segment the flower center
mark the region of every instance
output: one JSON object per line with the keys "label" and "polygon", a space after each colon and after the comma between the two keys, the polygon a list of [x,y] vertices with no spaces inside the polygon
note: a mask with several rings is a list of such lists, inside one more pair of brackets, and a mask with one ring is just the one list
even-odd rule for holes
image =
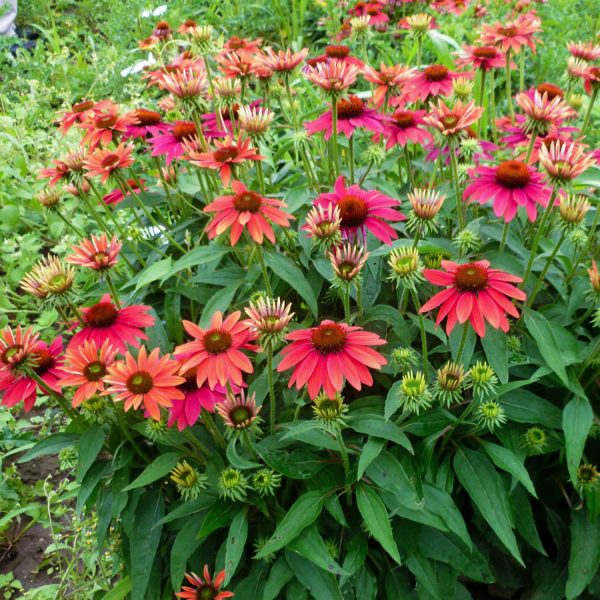
{"label": "flower center", "polygon": [[224,163],[237,157],[238,155],[238,151],[236,147],[224,147],[214,151],[213,155],[216,162]]}
{"label": "flower center", "polygon": [[337,202],[337,206],[339,210],[341,219],[341,225],[344,227],[357,227],[363,224],[368,214],[368,205],[363,199],[353,195],[347,195]]}
{"label": "flower center", "polygon": [[511,26],[509,27],[500,27],[499,29],[499,33],[504,36],[507,37],[514,37],[518,34],[518,30],[516,26]]}
{"label": "flower center", "polygon": [[119,156],[115,153],[108,153],[101,161],[101,166],[104,168],[115,168],[117,165],[119,161]]}
{"label": "flower center", "polygon": [[453,115],[447,115],[443,117],[442,116],[441,122],[445,128],[451,128],[455,127],[458,123],[459,119],[457,116]]}
{"label": "flower center", "polygon": [[179,387],[186,392],[190,392],[198,390],[197,381],[197,366],[188,371],[181,375],[185,378],[185,382]]}
{"label": "flower center", "polygon": [[102,328],[109,327],[117,321],[118,311],[112,303],[108,302],[100,302],[88,309],[85,313],[83,318],[86,324],[94,327],[98,327]]}
{"label": "flower center", "polygon": [[153,380],[152,375],[144,371],[138,371],[130,376],[127,380],[126,385],[127,389],[132,393],[137,394],[147,394],[153,387]]}
{"label": "flower center", "polygon": [[238,426],[243,424],[247,422],[252,416],[252,411],[248,407],[244,406],[237,406],[230,412],[229,416],[234,425]]}
{"label": "flower center", "polygon": [[325,48],[325,55],[331,58],[343,58],[347,57],[350,53],[350,47],[343,45],[330,45]]}
{"label": "flower center", "polygon": [[135,115],[138,120],[139,124],[145,126],[158,124],[161,120],[161,116],[160,113],[146,109],[143,108],[135,110]]}
{"label": "flower center", "polygon": [[338,324],[332,323],[318,326],[312,333],[311,339],[314,347],[322,353],[325,354],[338,352],[343,349],[346,339],[346,334],[344,328]]}
{"label": "flower center", "polygon": [[542,83],[537,86],[536,90],[541,94],[546,94],[549,100],[552,100],[557,97],[563,98],[564,94],[563,90],[559,87],[555,85],[548,83]]}
{"label": "flower center", "polygon": [[221,116],[225,119],[230,120],[237,117],[239,110],[239,104],[235,103],[231,106],[226,106],[220,109]]}
{"label": "flower center", "polygon": [[379,7],[377,6],[368,6],[366,9],[366,14],[372,16],[378,15],[380,12]]}
{"label": "flower center", "polygon": [[520,189],[526,187],[530,181],[531,177],[528,166],[524,162],[516,160],[510,160],[504,162],[497,167],[495,176],[496,182],[506,188],[513,189]]}
{"label": "flower center", "polygon": [[71,109],[73,113],[80,113],[91,109],[95,106],[93,101],[84,101],[82,102],[73,104]]}
{"label": "flower center", "polygon": [[455,282],[456,287],[460,290],[477,291],[484,289],[486,287],[488,276],[487,269],[479,265],[472,263],[467,263],[458,267],[454,274]]}
{"label": "flower center", "polygon": [[196,593],[196,600],[214,600],[217,596],[217,592],[211,587],[204,586],[204,587],[198,589]]}
{"label": "flower center", "polygon": [[424,74],[427,80],[431,82],[435,82],[442,81],[447,78],[449,70],[445,66],[441,65],[432,65],[424,69]]}
{"label": "flower center", "polygon": [[204,334],[203,342],[204,344],[205,350],[211,354],[218,354],[227,351],[230,347],[232,343],[232,337],[228,332],[217,330],[210,330]]}
{"label": "flower center", "polygon": [[232,201],[234,206],[237,211],[255,213],[259,211],[263,200],[259,194],[248,190],[234,196]]}
{"label": "flower center", "polygon": [[188,19],[184,21],[184,26],[189,28],[194,27],[198,26],[197,25],[196,21],[189,19]]}
{"label": "flower center", "polygon": [[183,141],[181,140],[192,138],[197,132],[195,124],[193,122],[185,121],[177,121],[174,126],[172,133],[174,138],[179,142]]}
{"label": "flower center", "polygon": [[408,111],[399,111],[394,113],[393,117],[396,124],[399,128],[406,129],[415,126],[415,121],[414,117],[412,113]]}
{"label": "flower center", "polygon": [[104,252],[101,251],[93,255],[93,261],[99,265],[104,265],[108,256],[109,255]]}
{"label": "flower center", "polygon": [[166,21],[160,21],[156,24],[155,29],[158,30],[169,30],[170,28],[170,26],[168,22]]}
{"label": "flower center", "polygon": [[338,118],[345,119],[355,118],[361,116],[364,111],[364,104],[362,100],[355,96],[351,96],[347,99],[340,99],[337,103]]}
{"label": "flower center", "polygon": [[45,373],[55,365],[55,359],[53,355],[47,350],[38,350],[31,353],[35,360],[35,365],[34,370],[38,375],[42,375]]}
{"label": "flower center", "polygon": [[107,371],[105,364],[99,361],[90,363],[83,369],[83,375],[88,381],[95,382],[100,381]]}
{"label": "flower center", "polygon": [[98,129],[109,129],[115,125],[119,116],[115,113],[110,113],[108,114],[101,115],[95,118],[95,124]]}
{"label": "flower center", "polygon": [[473,55],[478,58],[484,58],[491,59],[497,57],[497,51],[494,47],[490,46],[483,46],[473,50]]}
{"label": "flower center", "polygon": [[228,44],[230,48],[234,50],[243,48],[245,47],[245,43],[243,39],[238,37],[239,36],[232,36],[229,40]]}
{"label": "flower center", "polygon": [[9,364],[12,358],[19,354],[23,349],[22,345],[17,344],[17,345],[10,346],[5,349],[0,356],[0,362],[5,364]]}

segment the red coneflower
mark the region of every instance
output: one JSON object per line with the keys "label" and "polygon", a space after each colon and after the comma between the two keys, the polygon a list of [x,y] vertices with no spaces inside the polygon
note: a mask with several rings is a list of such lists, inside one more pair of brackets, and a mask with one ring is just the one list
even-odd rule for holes
{"label": "red coneflower", "polygon": [[84,341],[81,345],[69,347],[65,354],[65,362],[62,368],[62,372],[59,382],[59,387],[76,387],[72,402],[72,407],[77,407],[84,402],[105,389],[103,379],[108,370],[115,360],[116,350],[110,344],[109,340],[105,340],[99,349],[94,341]]}
{"label": "red coneflower", "polygon": [[385,221],[404,221],[406,216],[391,207],[399,206],[400,202],[375,190],[367,191],[362,189],[357,185],[346,186],[344,176],[340,176],[335,183],[333,192],[321,194],[314,202],[314,206],[326,208],[330,205],[337,206],[341,220],[341,230],[344,237],[353,241],[360,235],[365,240],[367,230],[384,243],[389,244],[398,237],[397,232]]}
{"label": "red coneflower", "polygon": [[185,378],[177,375],[180,365],[176,360],[171,359],[169,354],[159,357],[160,348],[155,348],[148,356],[145,346],[141,346],[136,359],[127,351],[124,361],[117,361],[108,367],[108,374],[103,378],[107,388],[101,395],[113,395],[113,400],[118,402],[125,401],[124,410],[128,411],[132,407],[136,409],[142,404],[150,416],[158,422],[161,418],[160,407],[170,408],[174,399],[182,399],[185,395],[177,386],[185,382]]}
{"label": "red coneflower", "polygon": [[483,260],[459,265],[451,261],[442,261],[441,265],[444,270],[424,269],[423,274],[430,283],[448,288],[435,295],[420,308],[420,313],[428,312],[440,306],[436,321],[436,327],[446,318],[446,331],[449,336],[457,322],[463,324],[468,320],[479,337],[485,337],[485,320],[494,328],[507,332],[509,325],[506,313],[518,319],[519,313],[510,300],[512,298],[524,301],[527,294],[510,284],[522,282],[521,278],[497,269],[491,269],[489,261]]}
{"label": "red coneflower", "polygon": [[453,137],[466,130],[481,117],[484,111],[482,107],[476,106],[474,100],[464,104],[459,100],[451,107],[447,106],[441,98],[437,104],[431,103],[430,108],[430,114],[423,119],[427,124],[436,129],[446,138]]}
{"label": "red coneflower", "polygon": [[230,242],[232,246],[237,243],[245,228],[256,243],[262,244],[264,236],[274,244],[275,237],[270,221],[284,227],[289,227],[289,221],[295,218],[281,209],[288,206],[281,201],[262,197],[259,193],[249,190],[242,182],[234,180],[231,184],[235,195],[220,196],[205,207],[204,211],[208,213],[216,213],[206,228],[209,238],[212,239],[231,227]]}
{"label": "red coneflower", "polygon": [[379,369],[387,363],[386,359],[371,347],[386,344],[382,338],[357,326],[350,326],[344,323],[337,323],[326,319],[317,327],[293,331],[285,337],[293,342],[281,350],[283,358],[277,368],[279,372],[295,367],[287,387],[294,385],[299,389],[308,383],[308,393],[313,400],[322,388],[331,399],[344,387],[344,378],[357,390],[361,390],[361,384],[372,385],[373,381],[368,368]]}
{"label": "red coneflower", "polygon": [[389,97],[399,94],[403,88],[413,75],[413,69],[403,65],[398,65],[388,66],[381,63],[379,71],[370,66],[365,66],[362,70],[362,74],[365,79],[377,86],[373,93],[373,102],[378,109],[384,104],[386,96]]}
{"label": "red coneflower", "polygon": [[499,49],[494,46],[478,46],[464,45],[461,52],[459,52],[456,61],[457,66],[463,68],[471,67],[485,71],[493,69],[505,68],[505,54]]}
{"label": "red coneflower", "polygon": [[63,160],[59,160],[53,159],[52,161],[55,165],[55,167],[50,167],[44,168],[40,170],[37,177],[38,179],[47,178],[50,180],[49,183],[50,186],[54,186],[60,180],[67,177],[71,170]]}
{"label": "red coneflower", "polygon": [[457,77],[470,77],[473,75],[468,72],[455,72],[440,64],[435,64],[427,67],[419,72],[415,73],[408,84],[407,94],[415,101],[419,100],[423,102],[432,97],[451,95],[453,82]]}
{"label": "red coneflower", "polygon": [[194,150],[188,151],[188,158],[191,163],[202,168],[218,169],[220,174],[221,179],[224,185],[228,186],[231,178],[233,165],[241,163],[247,160],[264,160],[265,157],[257,153],[256,149],[252,147],[250,138],[243,138],[241,132],[238,136],[237,141],[227,135],[222,141],[215,140],[216,150],[205,152],[199,152]]}
{"label": "red coneflower", "polygon": [[552,191],[543,184],[543,176],[532,167],[519,160],[508,160],[494,167],[479,166],[469,171],[471,182],[464,191],[464,198],[476,201],[483,205],[489,201],[493,201],[493,209],[496,216],[503,217],[507,223],[515,217],[519,206],[525,207],[529,220],[534,221],[537,215],[537,204],[546,207]]}
{"label": "red coneflower", "polygon": [[115,105],[111,103],[101,108],[102,110],[95,111],[93,116],[90,121],[82,123],[82,127],[88,130],[81,142],[89,145],[92,150],[99,145],[107,146],[118,138],[118,136],[126,132],[127,127],[135,123],[135,118],[130,112],[119,116],[119,108]]}
{"label": "red coneflower", "polygon": [[332,61],[319,63],[312,67],[308,67],[306,71],[306,78],[313,83],[328,93],[335,96],[355,83],[359,70],[356,66],[339,60],[330,60]]}
{"label": "red coneflower", "polygon": [[71,246],[74,252],[65,259],[67,262],[96,270],[106,270],[118,263],[118,256],[122,246],[115,236],[109,242],[105,232],[98,236],[93,236],[89,239],[85,239],[78,245]]}
{"label": "red coneflower", "polygon": [[176,596],[185,600],[201,600],[205,599],[216,600],[224,600],[235,596],[232,592],[220,590],[225,578],[225,571],[223,570],[215,576],[214,581],[211,578],[207,565],[204,565],[203,578],[193,573],[185,574],[186,580],[194,587],[183,586],[180,592],[176,593]]}
{"label": "red coneflower", "polygon": [[241,50],[238,52],[223,52],[216,56],[216,60],[219,66],[219,70],[229,79],[234,79],[238,78],[243,80],[257,73],[259,67],[255,53]]}
{"label": "red coneflower", "polygon": [[[350,96],[346,99],[340,99],[336,101],[337,115],[337,122],[338,134],[343,133],[348,139],[352,136],[356,128],[361,127],[376,133],[381,133],[384,129],[384,117],[377,110],[369,108],[361,99],[356,96]],[[303,124],[309,135],[313,135],[318,132],[325,131],[324,139],[328,141],[333,132],[333,111],[329,110],[315,120]]]}
{"label": "red coneflower", "polygon": [[104,184],[116,170],[126,168],[132,165],[134,161],[132,157],[133,145],[126,145],[122,143],[114,149],[98,148],[88,156],[84,163],[84,167],[90,177],[100,177]]}
{"label": "red coneflower", "polygon": [[251,362],[242,350],[258,351],[258,347],[250,343],[257,337],[244,321],[240,321],[241,311],[235,311],[224,319],[221,311],[216,311],[212,316],[209,328],[203,329],[189,321],[183,320],[183,326],[187,333],[195,339],[176,347],[175,352],[176,358],[182,362],[182,371],[197,367],[197,373],[196,378],[198,386],[202,386],[206,380],[210,388],[214,390],[217,384],[224,386],[229,382],[239,386],[243,385],[243,373],[253,373],[253,368]]}
{"label": "red coneflower", "polygon": [[152,147],[151,156],[160,156],[165,155],[166,164],[169,165],[173,160],[182,156],[185,154],[184,141],[194,138],[197,134],[196,126],[193,122],[187,121],[177,121],[169,126],[168,130],[157,132],[152,137],[147,140]]}
{"label": "red coneflower", "polygon": [[127,344],[138,347],[141,339],[148,339],[142,328],[154,326],[155,318],[148,314],[152,307],[141,305],[135,305],[127,307],[117,308],[111,300],[109,294],[105,294],[99,302],[90,307],[85,307],[80,309],[84,325],[73,337],[69,344],[69,348],[75,347],[86,341],[94,341],[99,348],[106,340],[122,354],[127,350]]}

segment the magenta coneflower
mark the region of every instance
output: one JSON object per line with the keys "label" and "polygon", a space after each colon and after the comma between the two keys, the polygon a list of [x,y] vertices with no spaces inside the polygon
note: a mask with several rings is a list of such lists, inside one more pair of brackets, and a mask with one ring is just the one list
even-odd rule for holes
{"label": "magenta coneflower", "polygon": [[65,354],[65,360],[59,382],[60,387],[76,387],[72,401],[72,406],[76,408],[85,401],[105,390],[103,379],[108,372],[108,368],[115,361],[116,351],[110,344],[109,340],[105,340],[103,344],[98,348],[94,341],[84,341],[81,345],[69,347]]}
{"label": "magenta coneflower", "polygon": [[72,126],[91,121],[96,114],[109,107],[112,103],[108,100],[96,102],[89,100],[79,102],[72,105],[71,109],[66,111],[59,117],[58,122],[60,125],[60,131],[65,136]]}
{"label": "magenta coneflower", "polygon": [[183,431],[185,428],[193,426],[198,420],[203,409],[213,413],[217,404],[225,401],[227,392],[225,387],[218,385],[212,391],[207,384],[199,387],[196,381],[196,373],[197,369],[194,368],[183,373],[178,373],[186,380],[179,388],[184,394],[184,399],[174,399],[172,405],[169,410],[168,427],[173,427],[176,423],[178,431]]}
{"label": "magenta coneflower", "polygon": [[419,100],[423,102],[432,97],[443,96],[449,96],[452,92],[453,81],[459,77],[469,77],[473,75],[468,72],[455,72],[442,65],[436,64],[427,67],[421,71],[414,74],[408,85],[407,94],[415,101]]}
{"label": "magenta coneflower", "polygon": [[425,125],[424,116],[428,113],[424,110],[417,110],[413,111],[401,109],[397,109],[385,123],[385,128],[384,135],[386,139],[386,149],[389,149],[396,145],[401,146],[406,146],[409,142],[415,144],[423,146],[433,140],[432,135],[426,130],[418,126]]}
{"label": "magenta coneflower", "polygon": [[577,142],[553,142],[548,146],[543,144],[539,150],[539,161],[541,165],[546,171],[549,177],[554,183],[563,184],[573,180],[595,164],[595,160],[593,154],[589,153],[585,153],[585,147]]}
{"label": "magenta coneflower", "polygon": [[87,340],[95,342],[98,348],[107,340],[122,354],[127,350],[127,344],[138,347],[141,339],[147,339],[146,335],[141,329],[153,326],[155,321],[154,317],[147,313],[152,309],[148,306],[140,305],[118,308],[112,302],[109,294],[105,294],[99,302],[90,307],[85,307],[80,309],[84,325],[73,337],[69,343],[69,348],[75,347]]}
{"label": "magenta coneflower", "polygon": [[[346,99],[339,99],[336,104],[337,112],[337,123],[338,133],[343,133],[348,139],[352,136],[356,128],[360,127],[376,133],[381,133],[384,129],[384,117],[374,109],[368,108],[364,102],[356,96],[350,96]],[[325,140],[329,139],[333,132],[333,111],[329,110],[315,120],[303,124],[309,135],[313,135],[318,132],[325,131]]]}
{"label": "magenta coneflower", "polygon": [[169,125],[163,122],[161,114],[155,111],[143,108],[133,110],[135,122],[127,127],[125,132],[122,136],[122,140],[126,140],[131,138],[138,139],[146,139],[150,134],[155,135],[160,132],[165,132],[169,131]]}
{"label": "magenta coneflower", "polygon": [[326,208],[330,205],[336,206],[340,212],[342,234],[346,239],[354,240],[359,236],[365,239],[367,230],[384,243],[389,244],[398,237],[397,233],[386,221],[398,222],[407,219],[404,215],[393,208],[399,206],[400,202],[375,190],[367,191],[362,189],[357,185],[346,186],[344,177],[340,176],[335,183],[333,192],[321,194],[314,202],[315,206]]}
{"label": "magenta coneflower", "polygon": [[67,262],[96,270],[105,270],[114,266],[118,261],[118,256],[122,246],[115,235],[109,242],[105,232],[98,236],[93,236],[89,239],[84,239],[79,245],[75,245],[71,248],[75,251],[65,259]]}
{"label": "magenta coneflower", "polygon": [[288,387],[295,384],[298,390],[308,383],[308,395],[314,400],[321,388],[332,399],[337,392],[341,392],[344,385],[344,379],[357,390],[361,390],[361,384],[372,385],[373,381],[368,368],[379,369],[387,363],[386,359],[371,347],[387,343],[374,333],[365,331],[360,327],[324,320],[316,327],[294,331],[288,334],[286,339],[293,341],[281,351],[283,357],[277,369],[280,373],[294,366]]}
{"label": "magenta coneflower", "polygon": [[464,198],[484,204],[492,200],[495,216],[503,217],[506,222],[511,221],[516,215],[519,206],[524,206],[528,217],[533,222],[537,217],[537,204],[546,207],[552,191],[543,184],[543,176],[532,167],[519,160],[508,160],[495,167],[479,166],[469,172],[471,182],[464,191]]}
{"label": "magenta coneflower", "polygon": [[480,118],[483,113],[484,109],[475,105],[473,100],[464,105],[461,100],[456,101],[452,107],[447,106],[441,98],[437,104],[430,103],[430,114],[423,119],[426,123],[437,130],[440,134],[446,138],[453,137],[467,129]]}
{"label": "magenta coneflower", "polygon": [[368,81],[376,85],[373,95],[373,102],[378,109],[384,104],[386,97],[390,97],[399,94],[413,75],[413,71],[409,66],[398,65],[388,66],[381,63],[379,71],[370,66],[365,66],[362,70],[363,77]]}
{"label": "magenta coneflower", "polygon": [[516,318],[520,315],[510,300],[512,298],[523,301],[527,294],[510,284],[522,282],[521,278],[497,269],[491,269],[489,261],[483,260],[459,265],[451,261],[442,261],[441,265],[444,270],[424,269],[423,274],[431,284],[447,287],[443,291],[438,293],[422,306],[420,313],[428,312],[440,306],[436,321],[436,327],[447,316],[446,331],[448,336],[457,324],[469,321],[478,336],[485,337],[485,320],[494,328],[506,332],[510,329],[506,313]]}
{"label": "magenta coneflower", "polygon": [[152,148],[151,156],[160,156],[165,155],[167,165],[169,165],[173,160],[182,156],[186,153],[182,144],[185,140],[189,140],[193,138],[198,134],[194,123],[189,121],[178,121],[169,126],[169,131],[155,132],[154,136],[148,139],[148,141]]}
{"label": "magenta coneflower", "polygon": [[243,382],[243,373],[253,373],[253,368],[251,362],[242,350],[258,351],[258,347],[251,343],[257,337],[244,321],[240,321],[241,311],[235,311],[223,319],[223,314],[217,310],[212,316],[209,328],[203,329],[189,321],[184,320],[183,325],[186,332],[195,339],[175,348],[176,357],[182,364],[182,371],[197,367],[197,385],[202,386],[206,380],[210,388],[215,389],[216,385],[226,386],[228,382],[241,386]]}
{"label": "magenta coneflower", "polygon": [[89,177],[100,177],[103,183],[107,181],[113,174],[117,170],[126,168],[132,165],[134,161],[132,157],[133,145],[125,145],[122,143],[114,149],[98,148],[88,156],[84,163],[85,168]]}
{"label": "magenta coneflower", "polygon": [[275,238],[271,223],[275,223],[283,227],[289,227],[289,223],[294,217],[280,209],[288,207],[285,203],[274,199],[265,198],[256,192],[249,190],[242,182],[234,180],[231,184],[234,194],[219,197],[205,207],[204,211],[208,213],[216,213],[206,229],[210,240],[230,228],[230,241],[232,246],[236,245],[245,228],[255,242],[262,244],[265,236],[274,244]]}
{"label": "magenta coneflower", "polygon": [[458,53],[458,57],[456,61],[457,66],[461,68],[471,67],[485,71],[493,69],[505,68],[505,54],[499,49],[494,46],[476,46],[464,45],[462,51]]}
{"label": "magenta coneflower", "polygon": [[312,67],[307,68],[306,73],[306,78],[329,94],[336,95],[348,88],[355,83],[359,70],[356,66],[337,60],[332,60],[328,62],[321,62]]}
{"label": "magenta coneflower", "polygon": [[326,60],[324,61],[337,60],[342,61],[354,65],[360,69],[364,68],[364,63],[356,57],[351,55],[351,50],[349,46],[343,45],[329,45],[325,47],[323,58]]}

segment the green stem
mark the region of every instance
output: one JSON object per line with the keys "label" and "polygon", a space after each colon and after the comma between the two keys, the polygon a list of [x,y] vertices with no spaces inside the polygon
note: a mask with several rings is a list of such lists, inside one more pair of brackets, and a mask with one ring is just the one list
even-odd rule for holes
{"label": "green stem", "polygon": [[276,409],[276,399],[274,386],[273,369],[273,349],[271,343],[268,343],[267,348],[267,372],[270,401],[270,433],[273,434],[275,429]]}
{"label": "green stem", "polygon": [[468,333],[468,323],[463,323],[463,329],[461,338],[457,354],[456,363],[461,363],[462,356],[466,342]]}
{"label": "green stem", "polygon": [[108,270],[105,270],[104,275],[117,309],[121,308],[119,299],[118,294],[111,277]]}
{"label": "green stem", "polygon": [[502,232],[502,236],[499,248],[499,252],[503,252],[505,248],[509,231],[509,222],[505,221]]}
{"label": "green stem", "polygon": [[513,103],[512,99],[511,82],[510,57],[511,53],[511,49],[509,48],[506,53],[506,62],[505,66],[506,78],[506,92],[509,114],[510,114],[511,122],[514,126],[515,122],[515,117]]}
{"label": "green stem", "polygon": [[348,155],[349,168],[350,178],[350,183],[354,185],[354,155],[353,140],[353,136],[350,136],[349,140]]}
{"label": "green stem", "polygon": [[537,136],[537,132],[533,131],[531,135],[530,142],[528,146],[528,147],[524,163],[528,164],[532,154],[534,146]]}
{"label": "green stem", "polygon": [[262,197],[263,196],[264,196],[266,192],[265,187],[264,177],[262,165],[262,161],[258,160],[256,163],[257,173],[259,181],[259,185]]}
{"label": "green stem", "polygon": [[493,68],[490,73],[490,118],[492,133],[492,137],[493,141],[497,144],[497,133],[495,120],[496,118],[495,93],[495,76]]}
{"label": "green stem", "polygon": [[53,210],[57,216],[78,236],[82,238],[85,238],[85,233],[84,233],[80,230],[70,221],[64,217],[61,212],[57,209]]}
{"label": "green stem", "polygon": [[124,412],[122,411],[120,407],[116,407],[114,412],[116,413],[117,417],[117,423],[122,432],[124,436],[131,444],[138,455],[148,464],[152,462],[150,458],[137,442],[131,433],[128,426]]}
{"label": "green stem", "polygon": [[350,296],[349,292],[350,288],[350,284],[346,283],[344,287],[343,297],[344,313],[346,323],[350,326]]}
{"label": "green stem", "polygon": [[347,503],[350,507],[352,504],[352,491],[351,486],[348,482],[350,471],[350,467],[348,453],[340,429],[336,427],[335,433],[336,439],[338,443],[340,449],[340,453],[344,469],[345,477],[345,489],[346,493]]}
{"label": "green stem", "polygon": [[331,105],[332,113],[332,151],[333,169],[334,179],[336,179],[339,173],[338,156],[338,138],[337,140],[338,128],[337,99],[333,96]]}
{"label": "green stem", "polygon": [[212,437],[215,442],[220,448],[224,450],[227,448],[227,444],[223,436],[218,429],[211,415],[207,410],[203,408],[201,412],[202,420],[206,428]]}
{"label": "green stem", "polygon": [[403,147],[404,156],[405,160],[408,177],[409,182],[410,180],[411,189],[414,189],[415,185],[410,155],[407,143]]}
{"label": "green stem", "polygon": [[260,244],[256,243],[255,245],[259,262],[261,269],[266,291],[268,296],[272,298],[272,291],[270,282],[264,259],[262,248]]}
{"label": "green stem", "polygon": [[545,276],[558,252],[565,238],[565,232],[563,231],[553,251],[550,256],[549,256],[536,284],[526,303],[526,306],[531,307],[536,297],[539,292],[544,280]]}
{"label": "green stem", "polygon": [[584,120],[581,130],[581,135],[584,135],[586,131],[590,121],[593,108],[598,92],[600,88],[597,85],[593,88],[588,107]]}
{"label": "green stem", "polygon": [[[483,67],[480,70],[480,85],[481,85],[480,89],[479,106],[482,107],[484,106],[485,88],[486,71]],[[477,129],[479,135],[481,135],[481,131],[483,120],[481,117],[478,122]]]}
{"label": "green stem", "polygon": [[520,64],[519,71],[520,69],[519,86],[519,91],[523,93],[524,87],[524,78],[525,56],[525,47],[522,47],[520,53]]}
{"label": "green stem", "polygon": [[433,189],[434,186],[436,181],[437,175],[437,173],[440,167],[441,161],[442,152],[440,150],[436,159],[434,165],[429,183],[429,189]]}
{"label": "green stem", "polygon": [[419,322],[421,341],[423,364],[423,373],[427,381],[428,379],[428,354],[426,334],[423,316],[419,312],[421,306],[416,291],[411,289],[411,293],[416,311],[418,316]]}
{"label": "green stem", "polygon": [[69,299],[68,294],[64,296],[65,301],[70,308],[76,318],[82,326],[85,326],[86,324],[79,310],[73,303],[73,302]]}
{"label": "green stem", "polygon": [[454,182],[455,186],[456,202],[459,224],[459,231],[464,230],[464,224],[463,205],[459,179],[457,158],[454,145],[450,145],[449,149]]}
{"label": "green stem", "polygon": [[422,36],[418,33],[416,37],[417,45],[417,54],[416,58],[417,64],[417,69],[421,69],[422,55],[422,47],[423,43]]}
{"label": "green stem", "polygon": [[33,379],[34,379],[38,386],[45,394],[53,399],[58,403],[60,407],[78,427],[82,429],[85,428],[85,424],[80,415],[72,408],[64,397],[48,386],[48,384],[32,369],[28,371],[27,375]]}
{"label": "green stem", "polygon": [[374,161],[370,161],[369,166],[368,164],[367,168],[358,183],[359,186],[362,185],[369,173],[374,165]]}
{"label": "green stem", "polygon": [[362,289],[361,282],[358,277],[355,283],[356,287],[356,300],[357,306],[358,320],[361,321],[363,316],[362,293]]}

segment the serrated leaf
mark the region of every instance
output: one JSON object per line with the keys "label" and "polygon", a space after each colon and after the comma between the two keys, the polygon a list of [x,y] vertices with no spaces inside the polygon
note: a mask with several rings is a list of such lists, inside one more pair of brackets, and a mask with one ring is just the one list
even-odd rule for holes
{"label": "serrated leaf", "polygon": [[127,491],[148,485],[168,474],[176,465],[180,457],[179,453],[166,453],[157,458],[149,465],[143,471],[133,482],[126,487],[123,491]]}
{"label": "serrated leaf", "polygon": [[580,397],[575,397],[564,408],[562,416],[562,426],[565,437],[565,446],[568,472],[572,482],[577,482],[577,470],[580,465],[581,459],[589,431],[593,421],[593,411],[589,401]]}

